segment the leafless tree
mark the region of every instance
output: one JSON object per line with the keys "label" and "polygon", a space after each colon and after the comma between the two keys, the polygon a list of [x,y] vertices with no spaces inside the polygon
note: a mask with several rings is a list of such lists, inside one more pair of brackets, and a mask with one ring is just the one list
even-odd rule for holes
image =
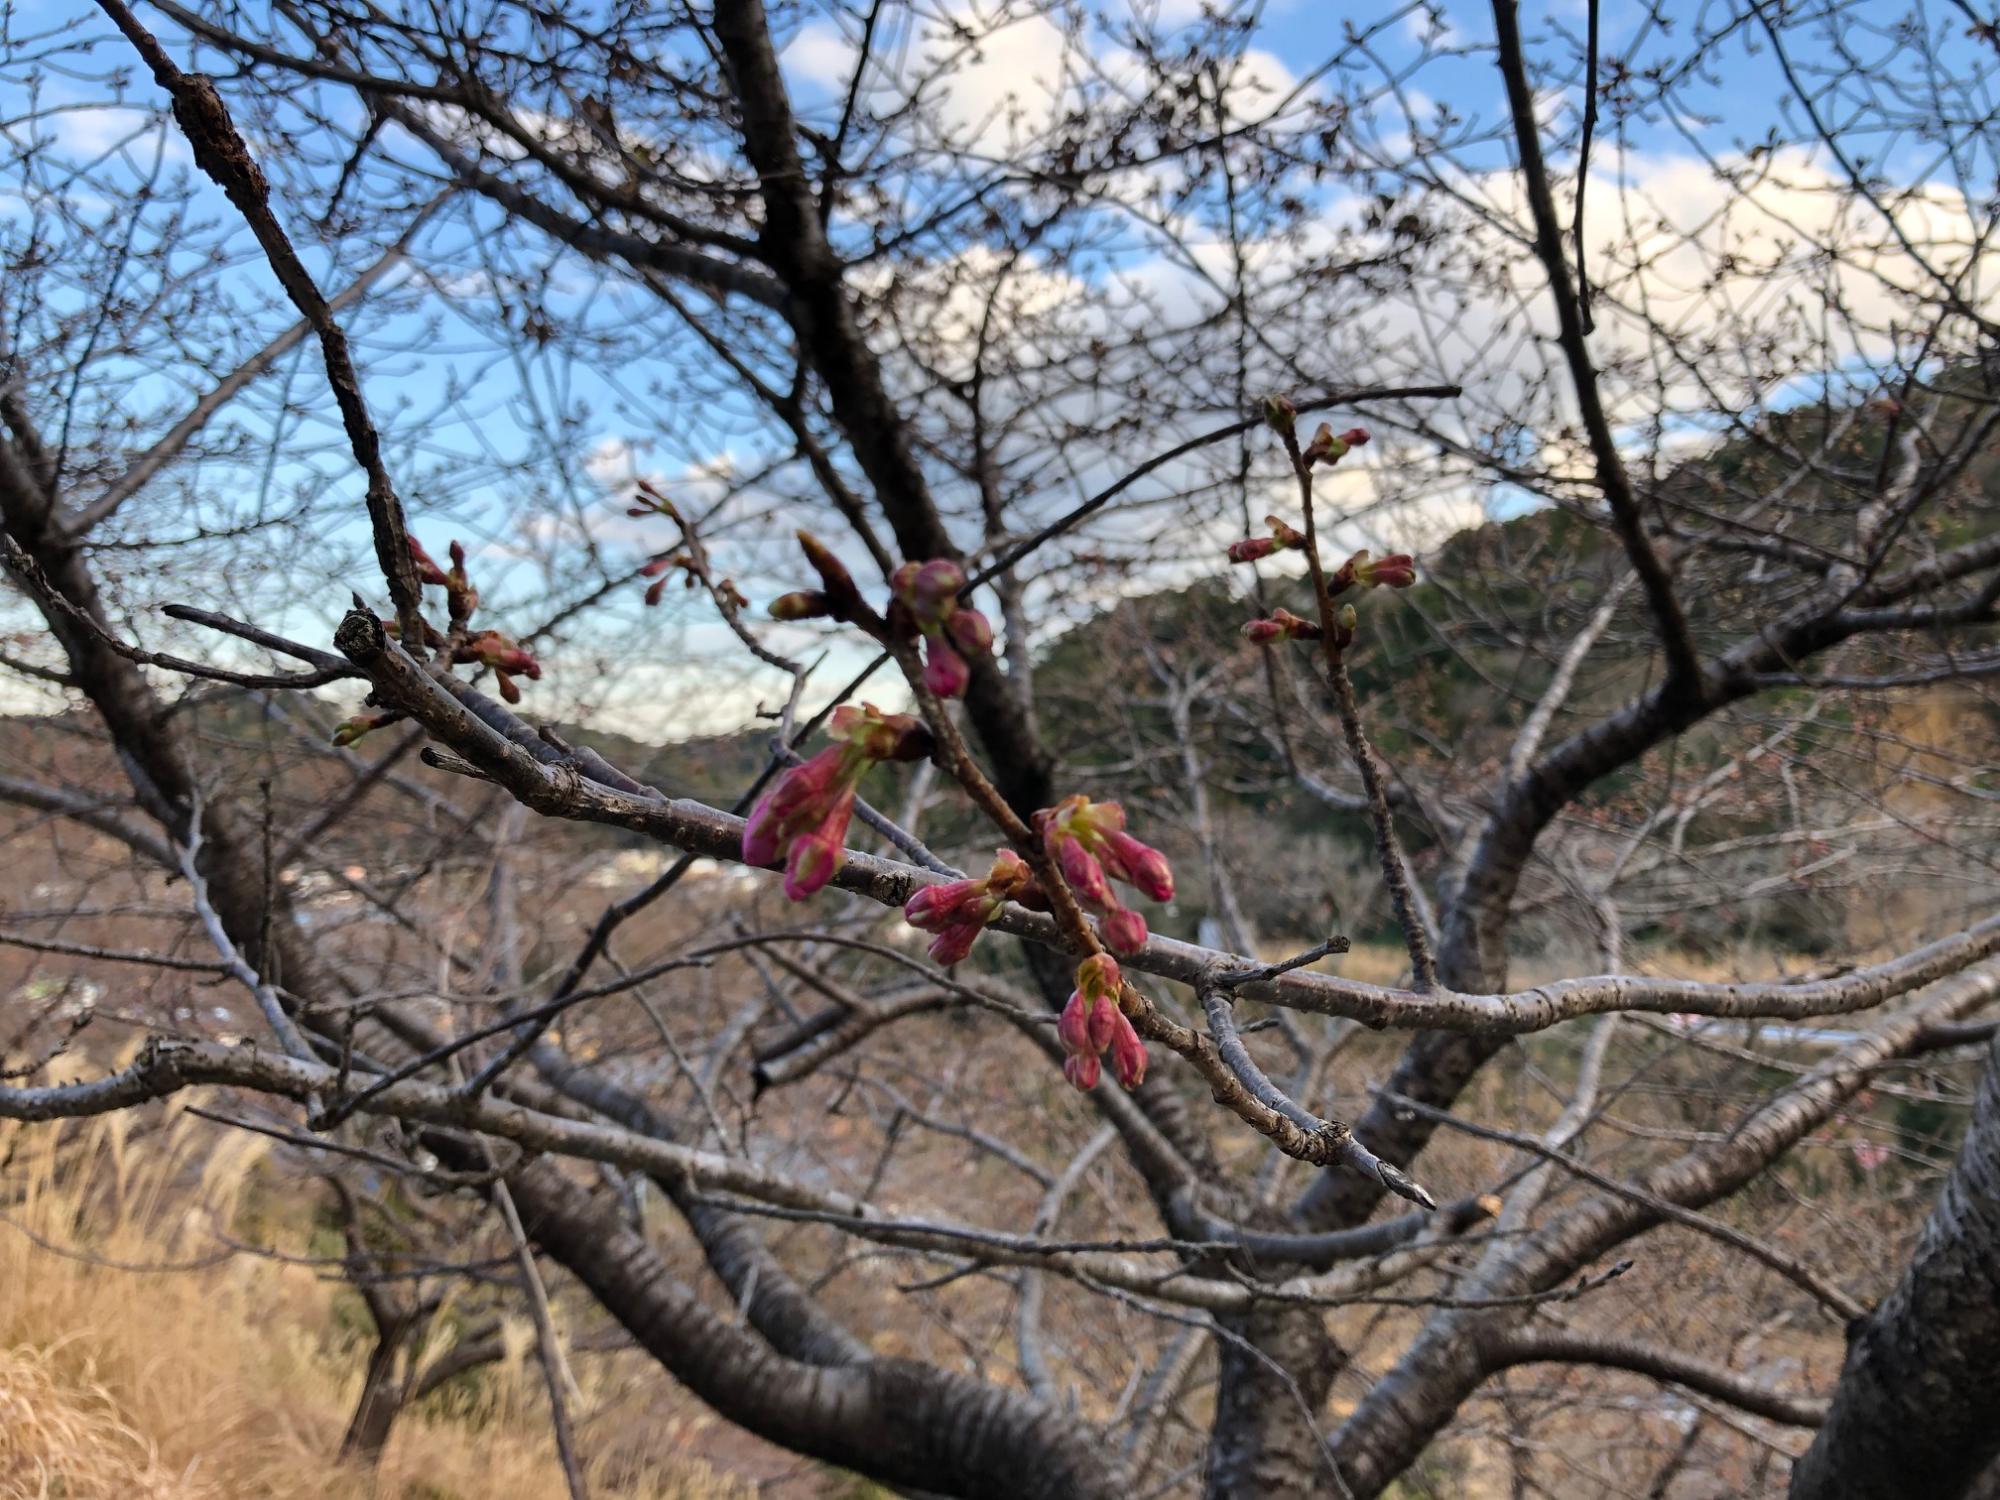
{"label": "leafless tree", "polygon": [[[464,1201],[514,1253],[573,1493],[589,1459],[552,1298],[588,1299],[692,1394],[750,1433],[915,1494],[1375,1495],[1504,1452],[1518,1494],[1743,1489],[1797,1457],[1795,1495],[1966,1491],[1995,1456],[1977,1381],[1995,1358],[1992,1077],[1967,1113],[2000,977],[1994,874],[2000,342],[1991,314],[1996,30],[1976,6],[1738,0],[1530,27],[1511,0],[1456,20],[1422,2],[1304,26],[1313,55],[1275,61],[1261,7],[1015,0],[563,5],[100,0],[0,21],[7,192],[0,228],[0,518],[17,622],[0,669],[48,705],[0,793],[59,858],[59,902],[8,908],[0,937],[45,963],[153,987],[99,1011],[152,1032],[131,1061],[40,1084],[55,1015],[10,1017],[0,1118],[53,1122],[221,1088],[288,1112],[289,1150],[367,1158]],[[607,757],[593,723],[704,733],[754,697],[770,741],[740,785],[676,785]],[[1884,1095],[1940,1116],[1938,1153],[1893,1167],[1924,1192],[1869,1195]],[[226,1044],[174,1011],[197,974],[248,996],[250,1041]],[[1763,136],[1718,146],[1716,93],[1755,77]],[[1378,928],[1397,945],[1390,983],[1342,971],[1350,936]],[[417,1294],[376,1310],[386,1392]],[[1565,1458],[1579,1410],[1620,1426],[1598,1454]],[[882,1353],[872,1335],[904,1312],[923,1320],[918,1352]],[[1149,934],[1104,880],[1176,902]],[[1179,866],[1112,839],[1108,797]],[[894,1289],[859,1274],[885,1258],[923,1273]],[[897,907],[939,932],[927,963]],[[1678,977],[1705,943],[1722,977]]]}

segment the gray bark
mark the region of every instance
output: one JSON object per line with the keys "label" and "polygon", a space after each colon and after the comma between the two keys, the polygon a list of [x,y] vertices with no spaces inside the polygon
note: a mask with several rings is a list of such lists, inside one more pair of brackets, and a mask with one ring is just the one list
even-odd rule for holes
{"label": "gray bark", "polygon": [[2000,1045],[1989,1056],[1970,1127],[1902,1279],[1874,1311],[1850,1327],[1848,1352],[1826,1421],[1812,1447],[1795,1467],[1790,1494],[1797,1500],[1888,1500],[1917,1495],[1946,1500],[1970,1493],[2000,1452],[2000,1205]]}

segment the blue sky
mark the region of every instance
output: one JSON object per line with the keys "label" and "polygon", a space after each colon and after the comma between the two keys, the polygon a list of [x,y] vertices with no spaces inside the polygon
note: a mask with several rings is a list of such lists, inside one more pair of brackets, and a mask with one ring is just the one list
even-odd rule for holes
{"label": "blue sky", "polygon": [[[492,210],[444,216],[430,236],[427,259],[467,269],[465,280],[432,285],[423,311],[372,329],[385,354],[367,368],[368,396],[385,414],[424,413],[423,440],[395,456],[417,532],[436,550],[456,530],[482,543],[482,581],[495,612],[504,615],[515,584],[538,591],[549,581],[522,557],[518,496],[485,479],[497,460],[532,447],[536,420],[553,408],[590,413],[570,434],[572,462],[542,468],[541,525],[559,525],[564,505],[586,509],[601,525],[606,544],[640,558],[655,538],[617,519],[616,480],[634,465],[698,500],[715,489],[703,475],[722,465],[751,471],[770,450],[744,406],[673,400],[670,363],[649,369],[642,354],[599,365],[578,358],[552,370],[511,361],[460,312],[483,293],[472,273]],[[1345,27],[1365,23],[1368,13],[1298,0],[1273,0],[1243,60],[1245,112],[1256,110],[1329,61],[1349,72],[1396,74],[1422,61],[1421,71],[1378,109],[1376,128],[1387,136],[1429,125],[1441,100],[1461,119],[1498,122],[1505,106],[1500,81],[1484,51],[1492,26],[1483,6],[1382,8],[1363,55],[1344,51]],[[1655,174],[1672,189],[1672,166],[1701,151],[1736,158],[1786,121],[1774,111],[1779,79],[1770,52],[1739,36],[1720,45],[1675,118],[1640,116],[1603,129],[1599,169]],[[106,108],[101,84],[49,75],[41,101],[75,105],[42,121],[60,153],[114,175],[189,171],[185,150],[171,133],[147,133],[159,92],[141,75],[124,94],[130,108]],[[1001,31],[987,46],[987,61],[956,76],[945,111],[974,146],[1001,147],[999,127],[981,124],[1002,94],[1043,98],[1055,33],[1033,20]],[[315,535],[328,554],[354,559],[354,585],[374,595],[358,501],[360,486],[324,424],[296,432],[261,482],[283,493],[317,481],[350,499]],[[783,61],[807,117],[838,110],[853,33],[819,18],[788,36]],[[706,611],[682,599],[667,610],[681,675],[629,657],[619,669],[630,700],[686,691],[689,662],[722,638]],[[1605,55],[1666,56],[1686,41],[1687,25],[1663,37],[1640,5],[1606,0],[1601,17]],[[1856,144],[1893,180],[1934,177],[1948,164],[1918,140],[1856,137]],[[108,34],[94,7],[71,0],[15,0],[7,24],[13,33],[66,26]],[[230,289],[264,336],[288,320],[255,256],[241,254]],[[630,312],[634,288],[597,285],[551,304],[613,332]],[[789,552],[761,545],[724,559],[759,601],[788,582]],[[1553,55],[1552,34],[1581,35],[1584,6],[1565,0],[1525,12],[1535,54]],[[720,723],[770,687],[770,680],[718,666],[710,696]],[[306,241],[307,259],[329,289],[343,285],[379,247],[348,243],[332,254]],[[180,395],[170,381],[135,373],[124,401],[169,418]],[[346,601],[292,600],[286,627],[318,640]],[[1115,72],[1120,6],[1100,6],[1090,47]],[[0,225],[23,225],[29,211],[12,179],[0,180]],[[19,75],[0,80],[0,118],[13,119],[29,107]],[[308,345],[272,381],[316,382],[315,351]],[[1322,211],[1337,217],[1351,196],[1349,183],[1318,186]],[[832,679],[862,653],[855,643],[836,641],[824,674]],[[906,79],[936,48],[912,36],[901,51]],[[628,629],[661,630],[627,599],[613,613]],[[1503,514],[1520,498],[1486,490],[1464,501]],[[192,51],[157,14],[149,18],[184,62]],[[1137,242],[1106,270],[1130,270],[1151,252]],[[202,207],[226,225],[230,209],[206,187]],[[1162,16],[1193,16],[1191,0],[1160,0]],[[1546,99],[1550,112],[1576,108],[1575,90]],[[111,36],[93,60],[116,58],[123,43]],[[1805,69],[1828,59],[1808,46],[1796,60]],[[1067,486],[1052,487],[1051,507],[1077,498]],[[254,430],[258,411],[248,404],[234,418]],[[1864,33],[1849,33],[1859,52],[1881,44]],[[440,393],[455,378],[467,389],[448,403]]]}

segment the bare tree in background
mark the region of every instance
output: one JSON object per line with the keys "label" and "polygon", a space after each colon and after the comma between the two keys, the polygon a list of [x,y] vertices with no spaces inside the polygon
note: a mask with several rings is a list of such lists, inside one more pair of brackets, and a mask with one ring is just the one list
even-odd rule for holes
{"label": "bare tree in background", "polygon": [[[573,1492],[590,1466],[557,1311],[594,1304],[701,1402],[767,1441],[910,1492],[972,1496],[1447,1494],[1498,1451],[1519,1493],[1709,1493],[1792,1480],[1795,1495],[1966,1491],[1991,1459],[1993,1084],[1967,1113],[2000,977],[1994,876],[2000,346],[1990,308],[1996,32],[1976,7],[1745,3],[1527,29],[1510,0],[1457,31],[1421,3],[1325,26],[1312,60],[1274,67],[1256,8],[910,3],[427,7],[102,1],[87,14],[0,22],[8,212],[0,222],[0,518],[15,601],[0,670],[63,711],[14,737],[0,795],[61,857],[59,899],[0,910],[0,942],[150,990],[97,1007],[151,1033],[130,1063],[40,1084],[58,1017],[8,1016],[0,1116],[34,1123],[135,1108],[200,1085],[263,1098],[296,1152],[358,1148],[474,1205],[517,1258]],[[738,786],[659,785],[576,730],[651,704],[668,734],[711,730],[719,698],[761,700],[769,736]],[[1774,95],[1768,136],[1721,150],[1701,124],[1716,77],[1749,56]],[[228,1046],[175,1014],[193,972],[230,979],[256,1019]],[[911,904],[996,929],[946,969],[915,956]],[[1882,1098],[1934,1123],[1933,1151],[1883,1166]],[[1393,940],[1402,972],[1370,984],[1337,959],[1363,927]],[[866,801],[800,814],[839,762]],[[1110,798],[1176,872],[1110,838]],[[1618,1435],[1571,1469],[1579,1411]],[[914,1307],[925,1336],[883,1353],[877,1331]],[[1686,137],[1667,170],[1633,142],[1660,128]],[[1524,519],[1452,536],[1490,500]],[[611,851],[669,851],[625,877]]]}

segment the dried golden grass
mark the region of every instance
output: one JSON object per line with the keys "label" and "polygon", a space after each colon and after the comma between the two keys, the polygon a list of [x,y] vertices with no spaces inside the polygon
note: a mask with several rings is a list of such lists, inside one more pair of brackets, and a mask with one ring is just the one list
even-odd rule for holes
{"label": "dried golden grass", "polygon": [[[565,1494],[532,1359],[514,1358],[485,1372],[474,1400],[454,1402],[450,1417],[423,1408],[404,1413],[373,1476],[333,1460],[359,1387],[364,1351],[333,1315],[342,1288],[304,1266],[244,1253],[218,1260],[216,1226],[231,1226],[251,1203],[259,1243],[303,1251],[311,1193],[293,1191],[259,1137],[226,1133],[183,1114],[141,1123],[122,1115],[60,1127],[0,1125],[0,1500],[271,1500],[312,1494],[338,1500],[532,1500]],[[617,1492],[653,1500],[734,1500],[753,1491],[665,1444],[649,1452],[617,1446]],[[626,1376],[668,1384],[637,1355],[619,1355]]]}

